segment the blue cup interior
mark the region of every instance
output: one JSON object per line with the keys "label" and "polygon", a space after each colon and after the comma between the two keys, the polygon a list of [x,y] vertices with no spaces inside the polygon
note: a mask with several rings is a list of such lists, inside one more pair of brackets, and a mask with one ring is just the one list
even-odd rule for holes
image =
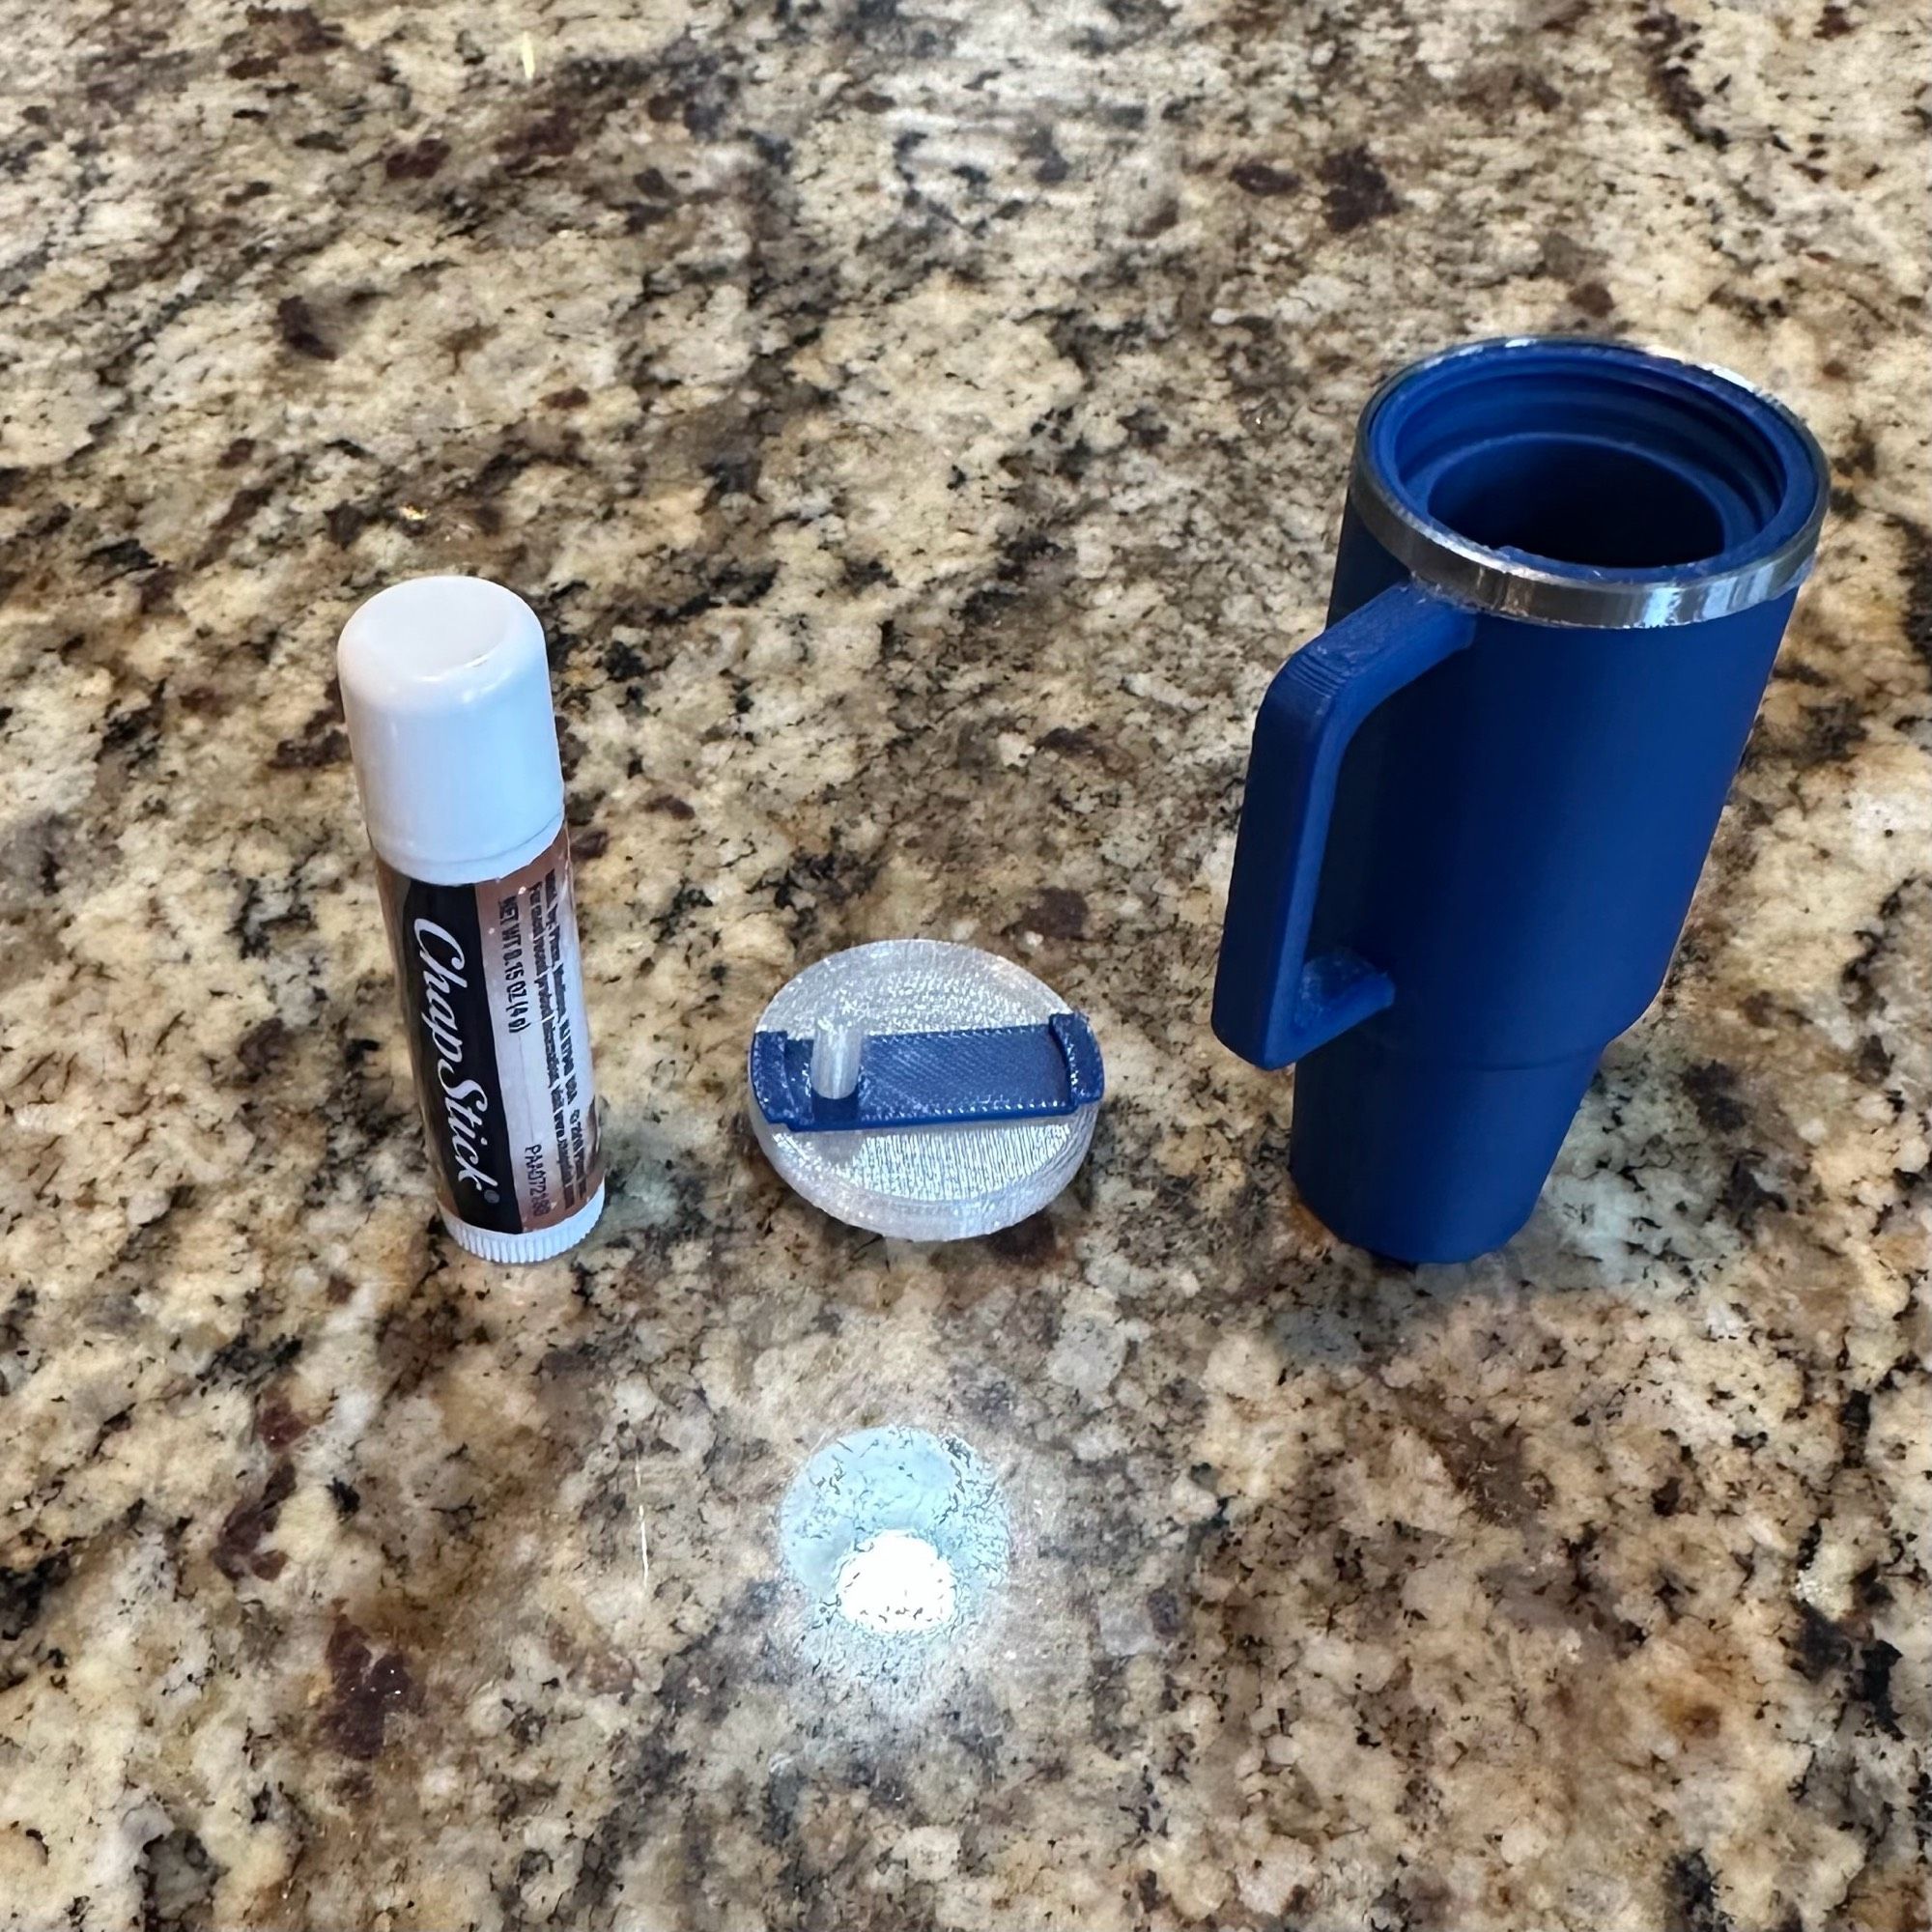
{"label": "blue cup interior", "polygon": [[1368,425],[1364,450],[1395,497],[1413,516],[1467,545],[1565,576],[1696,576],[1774,552],[1804,528],[1824,485],[1808,439],[1774,403],[1721,373],[1612,344],[1533,340],[1487,344],[1419,365],[1387,392]]}

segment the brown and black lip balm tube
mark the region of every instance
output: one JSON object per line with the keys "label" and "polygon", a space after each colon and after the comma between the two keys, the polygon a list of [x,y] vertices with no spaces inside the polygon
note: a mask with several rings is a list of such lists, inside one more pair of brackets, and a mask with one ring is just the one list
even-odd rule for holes
{"label": "brown and black lip balm tube", "polygon": [[540,1261],[572,1247],[595,1226],[605,1196],[557,747],[541,624],[513,592],[478,578],[430,577],[398,582],[359,606],[344,628],[337,656],[345,711],[396,970],[440,1208],[452,1236],[470,1252],[501,1262]]}

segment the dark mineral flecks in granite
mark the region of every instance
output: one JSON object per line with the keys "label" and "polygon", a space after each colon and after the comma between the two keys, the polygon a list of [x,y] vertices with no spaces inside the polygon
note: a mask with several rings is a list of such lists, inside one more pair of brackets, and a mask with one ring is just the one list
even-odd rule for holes
{"label": "dark mineral flecks in granite", "polygon": [[[1924,315],[1926,21],[1877,4],[1221,7],[883,3],[363,9],[134,3],[15,10],[0,94],[0,1916],[21,1927],[984,1927],[1897,1932],[1926,1924],[1928,1024],[1932,996]],[[1608,1058],[1531,1228],[1468,1268],[1392,1269],[1330,1243],[1283,1177],[1291,1089],[1217,1049],[1205,1013],[1253,708],[1283,653],[1319,624],[1353,416],[1390,365],[1459,337],[1546,327],[1632,335],[1737,367],[1802,410],[1833,458],[1834,511],[1664,998]],[[526,1273],[469,1262],[436,1226],[330,670],[336,627],[385,581],[475,569],[529,596],[553,642],[613,1194],[592,1243]],[[1095,1016],[1114,1085],[1088,1167],[1046,1215],[985,1243],[911,1250],[828,1224],[764,1169],[743,1122],[743,1042],[771,990],[820,952],[901,931],[1008,950]],[[830,1436],[894,1421],[960,1435],[999,1477],[1014,1535],[1006,1593],[908,1702],[867,1697],[810,1664],[774,1536],[785,1485]]]}

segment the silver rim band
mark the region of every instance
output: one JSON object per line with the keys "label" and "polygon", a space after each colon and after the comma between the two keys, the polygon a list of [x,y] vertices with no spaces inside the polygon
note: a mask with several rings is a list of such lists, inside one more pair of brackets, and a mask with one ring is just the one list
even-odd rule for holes
{"label": "silver rim band", "polygon": [[1413,514],[1396,500],[1367,459],[1367,435],[1380,405],[1395,385],[1442,357],[1431,357],[1399,371],[1380,385],[1363,412],[1356,439],[1350,489],[1350,501],[1372,536],[1416,579],[1454,601],[1501,615],[1537,623],[1604,629],[1648,629],[1687,624],[1738,612],[1796,588],[1810,570],[1823,520],[1828,472],[1822,452],[1802,421],[1782,404],[1727,371],[1662,357],[1723,378],[1772,409],[1796,431],[1812,459],[1820,483],[1816,509],[1804,527],[1778,550],[1719,574],[1698,577],[1663,573],[1653,579],[1588,580],[1542,569],[1532,561],[1483,548]]}

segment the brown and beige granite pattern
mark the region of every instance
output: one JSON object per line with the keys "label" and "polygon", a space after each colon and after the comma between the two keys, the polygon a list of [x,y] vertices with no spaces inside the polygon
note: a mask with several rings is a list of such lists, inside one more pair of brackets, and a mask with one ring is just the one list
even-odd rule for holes
{"label": "brown and beige granite pattern", "polygon": [[[0,1922],[15,1927],[1241,1927],[1900,1932],[1928,1923],[1927,975],[1932,973],[1932,533],[1926,526],[1926,22],[1894,0],[1321,0],[470,1],[442,6],[70,0],[9,13],[0,98]],[[1833,457],[1836,508],[1667,994],[1609,1060],[1529,1232],[1479,1265],[1398,1271],[1330,1243],[1282,1178],[1290,1088],[1217,1050],[1204,1017],[1250,711],[1280,655],[1318,619],[1351,414],[1391,361],[1465,334],[1548,327],[1633,333],[1739,366],[1802,408]],[[467,1259],[434,1226],[329,668],[346,609],[387,579],[441,566],[482,570],[527,592],[553,636],[614,1189],[598,1235],[568,1261],[516,1273]],[[785,1194],[742,1124],[741,1048],[771,988],[824,950],[907,930],[977,939],[1032,963],[1098,1019],[1114,1087],[1089,1169],[1049,1213],[1004,1237],[940,1250],[865,1240]],[[801,1458],[839,1429],[894,1420],[954,1430],[998,1471],[1016,1532],[1004,1607],[915,1699],[870,1700],[801,1663],[773,1515]]]}

